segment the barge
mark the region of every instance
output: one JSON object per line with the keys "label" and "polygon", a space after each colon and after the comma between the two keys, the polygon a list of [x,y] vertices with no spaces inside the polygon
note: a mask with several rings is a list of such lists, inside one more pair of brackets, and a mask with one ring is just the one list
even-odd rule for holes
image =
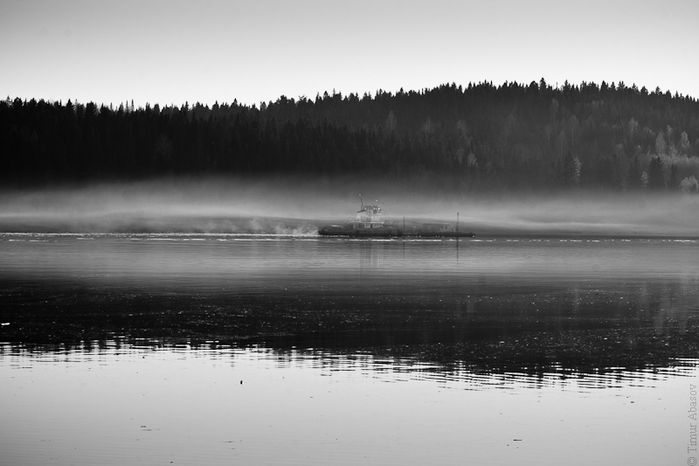
{"label": "barge", "polygon": [[383,218],[382,208],[377,204],[364,204],[360,197],[361,205],[354,219],[344,224],[337,224],[327,225],[317,230],[320,235],[331,236],[374,237],[473,237],[475,233],[458,231],[458,216],[456,224],[435,222],[427,223],[417,223],[413,222],[406,226],[405,221],[400,227],[393,222],[386,222]]}

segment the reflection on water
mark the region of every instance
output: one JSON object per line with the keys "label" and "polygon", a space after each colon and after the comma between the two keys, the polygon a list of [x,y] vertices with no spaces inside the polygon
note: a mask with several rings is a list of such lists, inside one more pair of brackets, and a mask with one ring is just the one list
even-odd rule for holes
{"label": "reflection on water", "polygon": [[464,362],[455,362],[448,367],[432,362],[426,362],[412,357],[392,358],[365,352],[348,353],[344,354],[320,350],[306,349],[277,350],[262,346],[234,347],[212,343],[201,345],[176,345],[150,340],[146,342],[116,341],[84,342],[82,346],[46,345],[41,347],[4,343],[0,344],[0,356],[5,357],[9,368],[31,369],[36,364],[47,363],[72,365],[105,357],[115,358],[135,352],[145,355],[162,351],[180,353],[191,353],[217,360],[229,360],[233,365],[238,357],[275,361],[275,367],[282,369],[297,368],[308,368],[320,371],[321,375],[330,375],[335,372],[357,371],[369,377],[387,382],[420,381],[430,381],[442,384],[455,384],[459,387],[469,389],[508,388],[529,386],[533,388],[553,387],[582,391],[593,389],[616,388],[632,385],[654,388],[654,382],[665,381],[672,377],[694,376],[698,359],[675,358],[668,367],[657,367],[631,370],[617,367],[591,372],[579,372],[558,364],[536,374],[520,371],[487,371]]}
{"label": "reflection on water", "polygon": [[687,464],[689,388],[698,383],[699,242],[655,239],[476,238],[467,240],[359,240],[305,236],[176,235],[172,234],[103,235],[0,234],[0,350],[0,375],[4,381],[0,403],[0,464],[464,464]]}
{"label": "reflection on water", "polygon": [[616,369],[605,374],[545,373],[537,377],[516,373],[482,374],[463,367],[450,371],[414,360],[381,359],[366,353],[348,354],[306,350],[280,351],[262,347],[136,345],[108,341],[87,343],[82,349],[31,351],[21,345],[0,345],[0,373],[5,381],[0,406],[4,417],[0,429],[0,456],[5,464],[269,464],[464,464],[514,464],[533,465],[574,464],[683,464],[689,435],[687,414],[690,386],[698,380],[697,360],[677,360],[672,367],[634,371]]}

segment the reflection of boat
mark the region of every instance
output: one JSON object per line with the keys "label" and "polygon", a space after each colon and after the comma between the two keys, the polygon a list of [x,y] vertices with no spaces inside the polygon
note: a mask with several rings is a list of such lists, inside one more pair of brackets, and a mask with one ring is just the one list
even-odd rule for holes
{"label": "reflection of boat", "polygon": [[406,226],[404,221],[402,227],[398,227],[392,222],[384,222],[381,207],[377,204],[364,204],[360,195],[361,206],[354,219],[345,224],[339,225],[328,225],[319,229],[318,234],[323,235],[369,237],[397,237],[402,236],[425,237],[471,237],[475,234],[471,232],[461,232],[458,228],[458,221],[456,226],[449,223],[412,223]]}

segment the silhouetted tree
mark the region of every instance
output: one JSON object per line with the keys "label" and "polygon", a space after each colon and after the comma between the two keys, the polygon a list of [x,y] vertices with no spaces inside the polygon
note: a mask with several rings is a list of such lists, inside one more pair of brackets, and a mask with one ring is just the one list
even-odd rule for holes
{"label": "silhouetted tree", "polygon": [[648,187],[655,190],[662,189],[666,187],[664,175],[663,170],[663,163],[659,156],[656,156],[651,159],[649,166],[648,175]]}
{"label": "silhouetted tree", "polygon": [[[130,101],[116,108],[69,101],[65,103],[15,99],[0,100],[0,178],[5,183],[38,183],[98,179],[130,179],[167,174],[227,173],[238,174],[282,173],[333,174],[372,174],[396,178],[412,177],[439,186],[452,184],[465,189],[564,189],[575,186],[637,189],[645,183],[654,190],[666,187],[662,160],[671,160],[667,187],[679,190],[678,178],[699,177],[691,168],[699,165],[699,123],[699,102],[695,99],[658,91],[650,93],[623,84],[582,82],[579,86],[565,82],[561,88],[554,88],[543,79],[526,84],[509,81],[497,87],[490,82],[445,85],[419,91],[377,92],[374,96],[325,92],[314,99],[281,97],[258,107],[216,102],[212,108],[202,104],[137,108]],[[690,161],[678,168],[674,161],[679,155]],[[645,179],[641,166],[648,163]]]}

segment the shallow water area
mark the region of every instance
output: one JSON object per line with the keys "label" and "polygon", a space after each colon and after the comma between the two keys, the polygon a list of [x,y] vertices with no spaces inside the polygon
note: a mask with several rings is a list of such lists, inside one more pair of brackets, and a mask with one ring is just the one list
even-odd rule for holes
{"label": "shallow water area", "polygon": [[3,382],[0,410],[0,464],[437,464],[687,464],[692,456],[693,397],[699,384],[697,337],[699,244],[695,239],[633,238],[476,238],[465,240],[359,240],[302,235],[148,234],[28,234],[0,234],[0,376]]}

